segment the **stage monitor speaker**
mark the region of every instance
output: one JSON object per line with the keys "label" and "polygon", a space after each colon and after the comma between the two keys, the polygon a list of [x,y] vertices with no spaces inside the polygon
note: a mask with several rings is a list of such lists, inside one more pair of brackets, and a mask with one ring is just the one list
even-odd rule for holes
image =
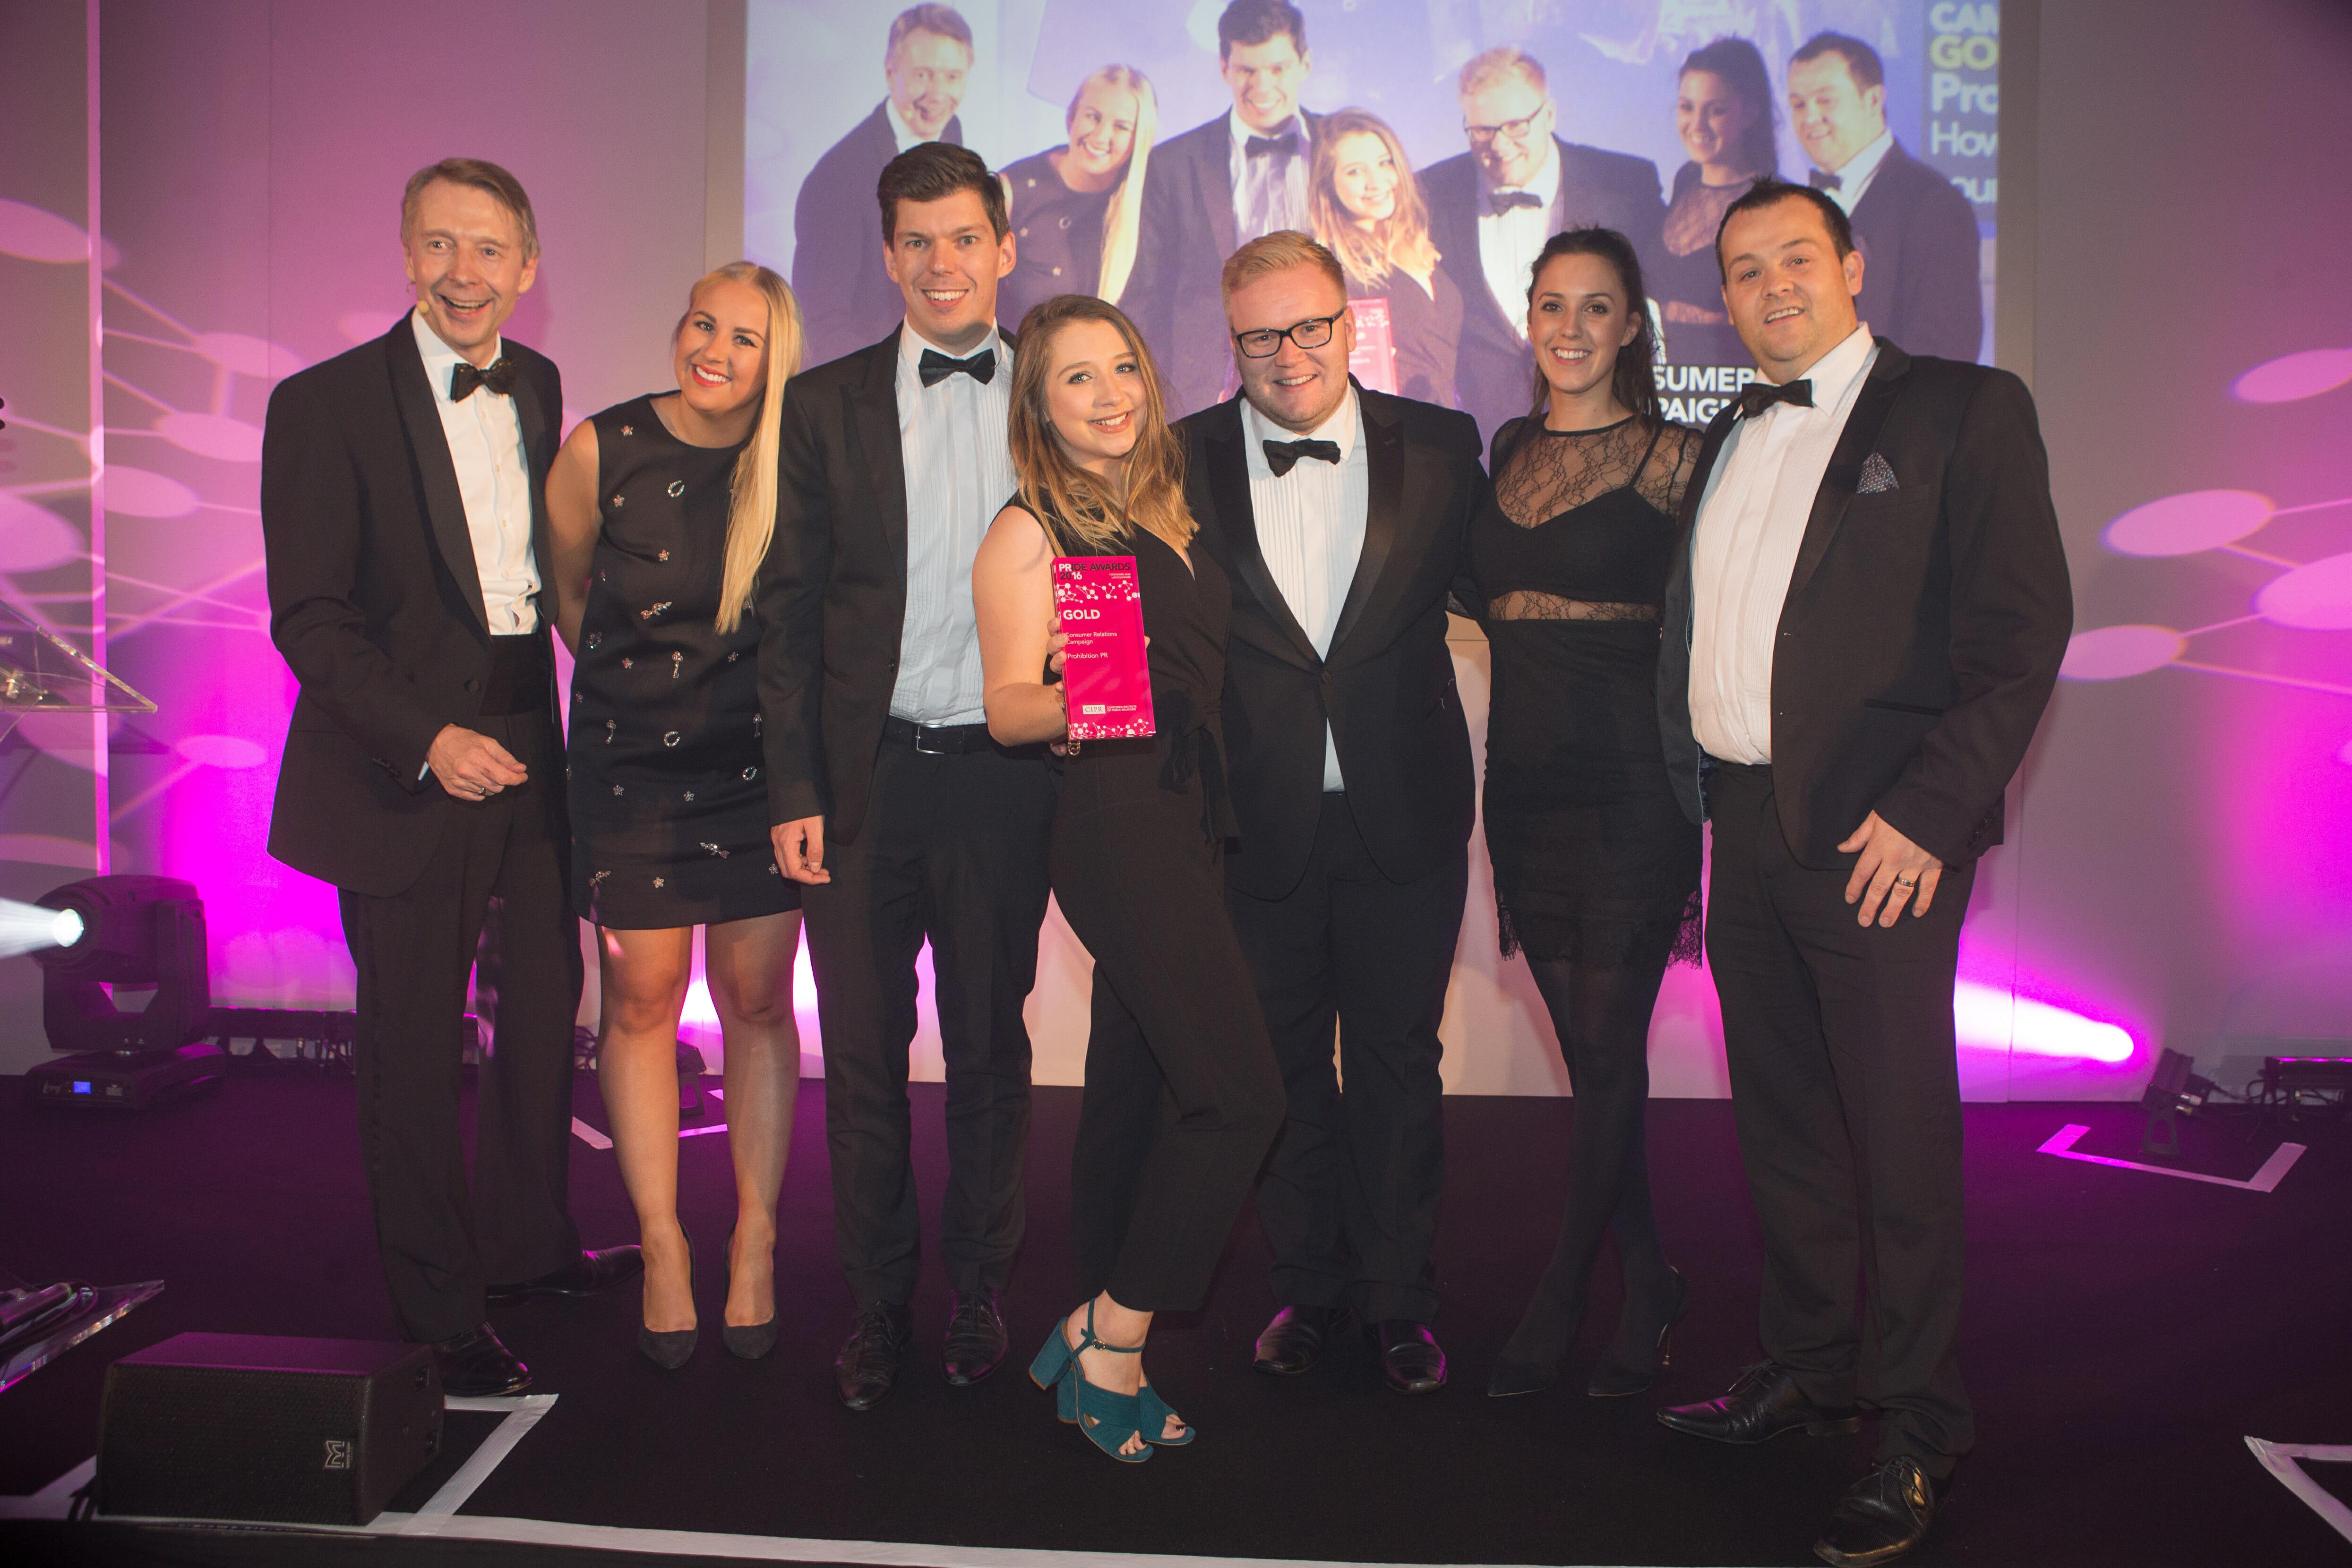
{"label": "stage monitor speaker", "polygon": [[436,1452],[442,1439],[443,1396],[431,1350],[423,1344],[184,1333],[109,1367],[103,1391],[94,1496],[99,1511],[109,1514],[359,1526],[370,1522]]}

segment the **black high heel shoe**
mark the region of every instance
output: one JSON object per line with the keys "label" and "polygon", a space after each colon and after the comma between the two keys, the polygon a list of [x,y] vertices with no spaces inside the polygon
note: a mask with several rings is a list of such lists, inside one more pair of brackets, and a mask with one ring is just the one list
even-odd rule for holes
{"label": "black high heel shoe", "polygon": [[1559,1364],[1577,1337],[1586,1306],[1580,1293],[1571,1301],[1561,1301],[1539,1288],[1491,1372],[1486,1394],[1492,1399],[1536,1394],[1549,1388],[1557,1381]]}
{"label": "black high heel shoe", "polygon": [[1654,1383],[1659,1372],[1670,1362],[1670,1333],[1686,1312],[1689,1299],[1686,1281],[1677,1270],[1667,1267],[1672,1285],[1672,1304],[1655,1334],[1654,1362],[1644,1368],[1619,1359],[1614,1343],[1596,1362],[1588,1387],[1589,1396],[1598,1398],[1627,1397],[1643,1392]]}
{"label": "black high heel shoe", "polygon": [[[680,1331],[651,1331],[640,1322],[637,1342],[638,1349],[646,1358],[667,1371],[677,1371],[692,1356],[698,1341],[698,1326]],[[688,1254],[688,1285],[691,1292],[693,1270],[693,1245],[688,1236],[686,1239]]]}
{"label": "black high heel shoe", "polygon": [[[746,1325],[732,1325],[724,1322],[722,1308],[722,1343],[729,1352],[739,1358],[754,1361],[763,1358],[772,1352],[778,1339],[778,1314],[772,1311],[770,1318],[760,1323]],[[730,1226],[727,1251],[730,1260],[730,1281],[731,1291],[731,1242],[735,1228]]]}

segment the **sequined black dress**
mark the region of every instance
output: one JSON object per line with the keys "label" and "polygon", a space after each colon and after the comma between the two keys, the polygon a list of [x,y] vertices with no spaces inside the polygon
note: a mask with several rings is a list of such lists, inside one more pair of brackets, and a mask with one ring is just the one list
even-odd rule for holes
{"label": "sequined black dress", "polygon": [[731,477],[741,447],[694,447],[668,434],[648,395],[593,415],[599,447],[601,533],[583,621],[571,697],[567,770],[573,835],[573,888],[580,915],[615,929],[670,928],[756,917],[799,907],[798,885],[781,874],[770,846],[757,686],[758,617],[749,612],[731,634],[716,631]]}

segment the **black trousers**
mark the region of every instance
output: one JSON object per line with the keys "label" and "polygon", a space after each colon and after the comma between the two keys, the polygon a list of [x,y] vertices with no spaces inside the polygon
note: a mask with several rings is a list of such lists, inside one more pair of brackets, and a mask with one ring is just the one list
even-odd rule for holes
{"label": "black trousers", "polygon": [[831,883],[805,888],[803,915],[819,998],[838,1255],[857,1307],[908,1304],[919,1270],[920,1225],[910,1159],[908,1048],[917,1030],[917,956],[929,940],[946,1076],[946,1134],[950,1176],[940,1223],[950,1286],[962,1291],[1004,1289],[1024,1223],[1023,1171],[1030,1114],[1031,1044],[1022,1010],[1034,980],[1039,935],[1048,896],[1046,839],[1054,804],[1054,781],[1041,758],[987,748],[964,754],[927,754],[886,739],[877,760],[871,805],[856,841],[825,845]]}
{"label": "black trousers", "polygon": [[[507,747],[530,777],[483,801],[454,804],[436,852],[415,885],[389,899],[344,891],[339,895],[345,933],[357,969],[356,1071],[360,1138],[386,1281],[404,1334],[414,1341],[443,1340],[485,1321],[485,1284],[516,1282],[567,1266],[580,1255],[580,1238],[567,1208],[573,1030],[583,973],[569,887],[562,747],[552,718],[535,713],[480,717],[473,727]],[[478,1117],[470,1194],[460,1134],[461,1023],[478,953],[495,952],[493,1047],[478,1075]]]}
{"label": "black trousers", "polygon": [[1087,1301],[1105,1290],[1123,1307],[1151,1312],[1196,1310],[1284,1114],[1282,1082],[1245,961],[1223,900],[1222,848],[1204,837],[1197,781],[1193,793],[1063,812],[1053,833],[1053,882],[1059,906],[1095,961],[1082,1113],[1071,1167],[1076,1295]]}
{"label": "black trousers", "polygon": [[1444,1166],[1440,1025],[1468,883],[1466,845],[1429,875],[1403,884],[1390,881],[1370,859],[1343,793],[1325,793],[1308,866],[1298,886],[1282,899],[1265,900],[1228,888],[1228,908],[1248,961],[1281,1071],[1288,1112],[1258,1191],[1259,1214],[1275,1258],[1272,1286],[1280,1304],[1355,1308],[1366,1320],[1432,1321],[1438,1303],[1431,1250]]}
{"label": "black trousers", "polygon": [[1743,1157],[1766,1249],[1759,1333],[1766,1354],[1790,1370],[1810,1399],[1837,1407],[1859,1401],[1881,1412],[1878,1458],[1915,1457],[1930,1475],[1943,1476],[1973,1443],[1973,1416],[1955,1358],[1963,1278],[1962,1129],[1953,1008],[1958,938],[1972,886],[1974,865],[1947,868],[1925,918],[1905,914],[1892,928],[1863,927],[1843,896],[1852,862],[1826,871],[1797,864],[1778,822],[1769,770],[1715,765],[1706,782],[1714,838],[1706,943],[1722,1008],[1728,1069]]}

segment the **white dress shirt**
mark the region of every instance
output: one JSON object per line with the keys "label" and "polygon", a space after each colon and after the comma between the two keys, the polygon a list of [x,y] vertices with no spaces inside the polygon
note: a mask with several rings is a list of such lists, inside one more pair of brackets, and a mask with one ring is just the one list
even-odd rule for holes
{"label": "white dress shirt", "polygon": [[[1482,205],[1476,218],[1480,260],[1486,281],[1498,307],[1522,341],[1527,340],[1528,294],[1533,263],[1554,231],[1554,212],[1559,201],[1561,172],[1557,140],[1547,136],[1543,163],[1523,186],[1495,186],[1486,180],[1482,170],[1478,185]],[[1488,198],[1496,190],[1519,190],[1538,198],[1539,206],[1517,206],[1502,215],[1495,214]]]}
{"label": "white dress shirt", "polygon": [[918,368],[925,349],[946,353],[908,324],[901,332],[895,390],[900,429],[908,513],[907,596],[899,665],[890,706],[892,716],[927,726],[984,723],[983,683],[971,587],[972,563],[985,530],[1016,487],[1006,431],[1013,354],[995,328],[970,354],[993,350],[996,369],[986,386],[963,372],[950,375],[930,388],[922,387]]}
{"label": "white dress shirt", "polygon": [[[1235,109],[1228,117],[1231,142],[1230,167],[1238,245],[1282,229],[1306,230],[1308,225],[1308,183],[1312,150],[1305,118],[1295,115],[1288,125],[1267,134],[1250,128]],[[1252,137],[1296,134],[1298,149],[1286,160],[1273,152],[1254,160],[1247,155],[1246,143]]]}
{"label": "white dress shirt", "polygon": [[1888,129],[1864,147],[1836,172],[1840,183],[1825,192],[1850,215],[1859,204],[1885,158],[1894,144],[1893,132]]}
{"label": "white dress shirt", "polygon": [[[1303,437],[1266,421],[1244,399],[1242,413],[1251,498],[1260,551],[1286,603],[1320,657],[1328,657],[1337,623],[1359,563],[1366,534],[1370,489],[1368,458],[1358,397],[1351,387],[1341,403],[1321,425]],[[1337,443],[1342,455],[1338,465],[1304,457],[1281,477],[1274,476],[1262,443],[1316,438]],[[1339,760],[1327,717],[1324,780],[1326,792],[1345,789]]]}
{"label": "white dress shirt", "polygon": [[[452,371],[464,360],[428,326],[421,306],[412,313],[413,328],[450,453],[463,502],[489,632],[497,636],[533,632],[540,623],[533,598],[542,585],[532,546],[531,480],[514,400],[479,386],[462,402],[450,398]],[[494,346],[493,364],[503,343]]]}
{"label": "white dress shirt", "polygon": [[1877,352],[1866,322],[1809,369],[1815,407],[1775,403],[1757,417],[1737,419],[1709,477],[1696,517],[1693,544],[1693,617],[1688,699],[1695,737],[1708,756],[1738,763],[1768,766],[1772,760],[1771,685],[1779,624],[1811,509],[1832,454]]}

